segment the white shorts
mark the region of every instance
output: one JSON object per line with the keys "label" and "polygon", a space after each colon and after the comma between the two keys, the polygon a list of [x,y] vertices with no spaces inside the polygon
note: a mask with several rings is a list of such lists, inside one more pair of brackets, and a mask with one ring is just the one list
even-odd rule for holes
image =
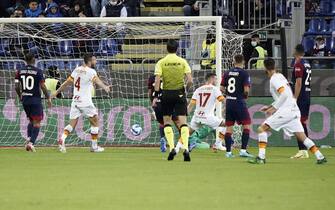
{"label": "white shorts", "polygon": [[94,105],[91,105],[82,107],[77,105],[73,103],[71,105],[70,115],[70,119],[76,119],[83,115],[86,117],[92,117],[98,114],[97,110]]}
{"label": "white shorts", "polygon": [[193,116],[191,121],[190,126],[192,130],[196,130],[200,128],[202,125],[206,125],[214,129],[217,129],[220,125],[222,123],[223,119],[221,119],[215,116],[211,116],[206,118],[200,118],[196,116]]}
{"label": "white shorts", "polygon": [[284,111],[282,110],[281,112],[277,112],[275,113],[271,116],[266,119],[264,123],[271,127],[273,130],[278,131],[283,128],[284,133],[289,136],[293,136],[295,132],[304,132],[304,130],[300,120],[300,116],[301,116],[299,111],[292,111],[288,110]]}

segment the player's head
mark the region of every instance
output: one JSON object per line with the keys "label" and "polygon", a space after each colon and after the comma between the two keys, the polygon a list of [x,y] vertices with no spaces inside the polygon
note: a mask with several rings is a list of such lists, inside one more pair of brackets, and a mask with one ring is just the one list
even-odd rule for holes
{"label": "player's head", "polygon": [[48,69],[48,73],[50,78],[60,78],[60,74],[58,70],[57,66],[50,66]]}
{"label": "player's head", "polygon": [[294,55],[296,57],[302,57],[304,54],[304,46],[302,44],[298,44],[297,46],[296,44]]}
{"label": "player's head", "polygon": [[270,58],[266,58],[264,61],[265,71],[267,76],[270,77],[276,72],[275,66],[275,62],[274,59]]}
{"label": "player's head", "polygon": [[251,44],[254,48],[255,47],[260,43],[260,38],[258,34],[253,34],[251,37]]}
{"label": "player's head", "polygon": [[97,61],[95,56],[91,54],[85,54],[84,57],[84,61],[85,65],[91,68],[95,68]]}
{"label": "player's head", "polygon": [[32,53],[28,52],[26,53],[25,53],[24,57],[27,64],[30,65],[34,65],[35,63],[35,57]]}
{"label": "player's head", "polygon": [[206,79],[206,83],[209,84],[216,85],[217,83],[217,75],[214,73],[208,73],[205,78]]}
{"label": "player's head", "polygon": [[215,32],[211,29],[207,31],[206,39],[206,43],[207,45],[215,43],[216,39],[215,36]]}
{"label": "player's head", "polygon": [[245,63],[244,56],[242,54],[238,54],[234,56],[234,65],[235,67],[239,67],[243,68],[244,66],[244,61]]}
{"label": "player's head", "polygon": [[176,53],[178,48],[178,42],[173,39],[169,39],[171,40],[168,40],[167,45],[167,49],[168,53]]}

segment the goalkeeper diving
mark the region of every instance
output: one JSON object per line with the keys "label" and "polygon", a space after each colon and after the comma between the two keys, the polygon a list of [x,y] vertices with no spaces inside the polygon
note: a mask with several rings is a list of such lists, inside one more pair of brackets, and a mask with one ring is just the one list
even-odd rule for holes
{"label": "goalkeeper diving", "polygon": [[90,54],[86,54],[84,57],[84,63],[73,71],[71,75],[60,87],[51,97],[56,97],[60,93],[69,85],[74,85],[73,92],[73,96],[70,113],[70,123],[64,128],[64,132],[59,140],[58,139],[59,150],[64,153],[66,152],[65,141],[67,137],[75,128],[81,115],[88,117],[91,127],[90,131],[91,133],[91,152],[103,152],[105,149],[99,146],[98,145],[99,123],[98,112],[92,101],[92,92],[94,83],[103,89],[108,93],[110,92],[110,86],[105,85],[97,75],[97,73],[94,69],[96,65],[97,61],[96,57]]}

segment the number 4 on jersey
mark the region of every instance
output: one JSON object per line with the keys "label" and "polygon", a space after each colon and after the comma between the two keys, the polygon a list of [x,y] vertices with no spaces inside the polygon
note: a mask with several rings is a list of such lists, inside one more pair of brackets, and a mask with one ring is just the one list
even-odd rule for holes
{"label": "number 4 on jersey", "polygon": [[74,86],[77,88],[77,91],[81,90],[80,89],[80,77],[78,77],[78,79],[76,81]]}

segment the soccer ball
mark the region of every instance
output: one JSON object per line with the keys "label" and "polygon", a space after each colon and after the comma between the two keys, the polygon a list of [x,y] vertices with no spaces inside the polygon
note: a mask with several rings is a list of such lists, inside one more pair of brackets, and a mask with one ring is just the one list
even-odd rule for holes
{"label": "soccer ball", "polygon": [[133,125],[132,125],[131,129],[131,133],[135,136],[139,136],[142,132],[142,128],[139,124],[135,124]]}

